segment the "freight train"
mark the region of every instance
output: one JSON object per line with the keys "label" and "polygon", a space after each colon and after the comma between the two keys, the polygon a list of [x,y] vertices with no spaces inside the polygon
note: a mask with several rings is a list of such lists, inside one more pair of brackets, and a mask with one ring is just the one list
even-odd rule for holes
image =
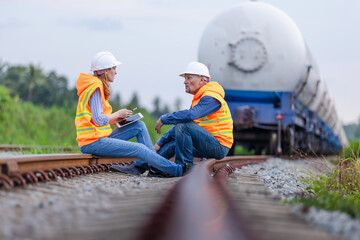
{"label": "freight train", "polygon": [[214,80],[219,82],[225,88],[225,99],[228,103],[234,122],[234,145],[240,145],[249,150],[254,150],[256,154],[291,154],[295,152],[299,152],[327,154],[336,153],[348,142],[336,109],[334,100],[302,35],[298,28],[291,18],[282,11],[272,5],[254,1],[241,3],[227,10],[216,17],[208,24],[201,38],[199,49],[199,61],[207,65]]}

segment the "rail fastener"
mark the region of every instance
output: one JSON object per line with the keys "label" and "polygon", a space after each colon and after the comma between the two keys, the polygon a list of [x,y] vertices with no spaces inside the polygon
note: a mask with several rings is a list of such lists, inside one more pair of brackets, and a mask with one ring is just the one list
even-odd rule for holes
{"label": "rail fastener", "polygon": [[11,188],[15,186],[24,186],[29,183],[33,183],[55,180],[58,176],[70,178],[77,175],[89,174],[101,172],[109,171],[112,164],[118,164],[125,165],[130,163],[130,162],[138,160],[137,158],[113,158],[99,157],[88,154],[34,154],[32,155],[28,155],[14,156],[0,159],[0,187],[6,186],[6,187]]}

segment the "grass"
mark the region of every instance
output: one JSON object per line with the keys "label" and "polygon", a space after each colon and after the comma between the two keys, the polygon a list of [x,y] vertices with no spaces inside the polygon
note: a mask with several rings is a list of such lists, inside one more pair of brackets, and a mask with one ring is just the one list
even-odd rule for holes
{"label": "grass", "polygon": [[245,149],[245,148],[240,145],[235,145],[234,152],[234,154],[235,156],[240,155],[254,155],[255,150],[254,152],[254,150],[250,150],[250,151]]}
{"label": "grass", "polygon": [[[52,153],[69,152],[62,149],[65,147],[72,149],[71,152],[80,152],[76,139],[76,131],[74,121],[76,106],[70,107],[60,107],[58,106],[46,107],[22,101],[17,97],[11,97],[7,88],[0,85],[0,144],[11,145],[18,145],[35,146],[30,149],[24,147],[24,154]],[[142,108],[136,111],[142,113],[145,117],[141,120],[144,121],[147,127],[153,144],[172,126],[162,126],[162,134],[155,133],[155,126],[157,119],[152,116],[149,112]],[[115,128],[116,124],[111,127]],[[134,138],[132,141],[136,141]]]}
{"label": "grass", "polygon": [[46,154],[63,153],[67,153],[65,154],[72,153],[81,153],[79,148],[70,146],[66,147],[48,146],[29,146],[31,147],[27,146],[22,149],[20,148],[21,153],[24,154]]}
{"label": "grass", "polygon": [[307,189],[313,196],[310,198],[295,198],[290,202],[297,203],[302,203],[305,208],[312,206],[326,210],[333,211],[337,210],[346,213],[355,218],[360,218],[360,162],[359,158],[360,146],[358,142],[352,142],[348,148],[344,149],[343,153],[338,157],[338,161],[331,171],[324,175],[317,176],[313,175],[307,180],[310,185]]}

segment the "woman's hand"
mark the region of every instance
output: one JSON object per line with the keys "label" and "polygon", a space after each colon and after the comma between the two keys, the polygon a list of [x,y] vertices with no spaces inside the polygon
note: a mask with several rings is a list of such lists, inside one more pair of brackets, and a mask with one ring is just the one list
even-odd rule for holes
{"label": "woman's hand", "polygon": [[118,119],[123,119],[131,116],[133,112],[130,110],[125,109],[121,109],[109,115],[109,122],[110,124],[114,124],[118,121],[120,120]]}
{"label": "woman's hand", "polygon": [[131,116],[133,112],[130,110],[124,109],[120,109],[122,110],[118,110],[116,113],[118,114],[118,118],[123,118],[121,119],[127,118]]}

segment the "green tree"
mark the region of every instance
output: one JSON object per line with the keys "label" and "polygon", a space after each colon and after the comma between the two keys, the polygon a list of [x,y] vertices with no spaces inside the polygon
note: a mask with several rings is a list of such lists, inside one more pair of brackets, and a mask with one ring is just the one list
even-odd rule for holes
{"label": "green tree", "polygon": [[170,109],[168,105],[166,103],[162,111],[162,115],[170,112]]}
{"label": "green tree", "polygon": [[175,107],[175,111],[177,111],[181,110],[181,106],[182,102],[180,98],[178,96],[175,100],[175,105],[174,103]]}
{"label": "green tree", "polygon": [[49,74],[45,74],[40,67],[37,67],[31,64],[28,66],[9,66],[0,62],[0,83],[9,89],[11,96],[18,96],[21,100],[30,102],[48,107],[55,105],[60,106],[73,106],[77,101],[76,89],[68,90],[68,82],[67,78],[57,75],[55,71],[51,71]]}
{"label": "green tree", "polygon": [[9,66],[3,74],[0,80],[0,84],[1,84],[7,87],[11,96],[18,96],[22,99],[26,100],[28,95],[27,71],[27,67],[21,66]]}
{"label": "green tree", "polygon": [[158,96],[156,96],[153,101],[154,110],[153,111],[151,114],[156,118],[159,118],[162,114],[162,112],[160,108],[160,97]]}
{"label": "green tree", "polygon": [[116,93],[115,97],[114,98],[114,102],[119,106],[121,106],[121,98],[119,93]]}
{"label": "green tree", "polygon": [[1,85],[0,86],[0,120],[3,120],[5,116],[5,114],[7,114],[10,109],[11,111],[12,100],[9,94],[9,92],[7,88]]}
{"label": "green tree", "polygon": [[113,109],[113,111],[117,111],[117,110],[122,108],[121,105],[120,94],[118,93],[116,93],[115,96],[111,95],[109,102]]}
{"label": "green tree", "polygon": [[77,98],[76,94],[70,93],[67,87],[68,83],[67,79],[65,77],[56,75],[56,72],[52,71],[46,77],[43,81],[38,81],[38,83],[34,90],[34,97],[32,102],[36,104],[41,104],[48,107],[54,105],[60,106],[64,106],[64,102],[65,103],[67,99],[72,101],[77,102]]}
{"label": "green tree", "polygon": [[136,92],[134,92],[130,101],[127,106],[128,109],[132,109],[136,107],[140,108],[139,103],[139,101],[138,96]]}

